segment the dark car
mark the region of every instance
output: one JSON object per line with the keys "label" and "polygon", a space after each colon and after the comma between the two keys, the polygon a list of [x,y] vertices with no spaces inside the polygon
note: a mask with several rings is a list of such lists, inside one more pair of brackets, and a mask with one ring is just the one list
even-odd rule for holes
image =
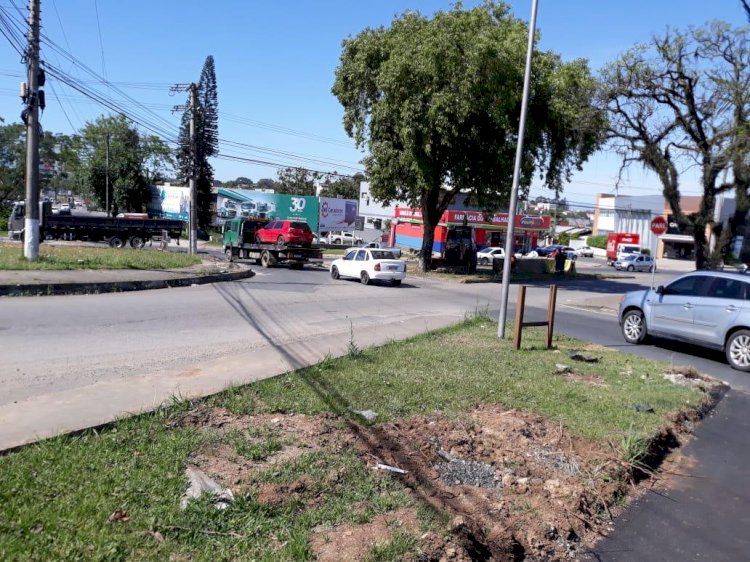
{"label": "dark car", "polygon": [[312,246],[314,235],[308,224],[302,221],[286,220],[274,220],[256,232],[256,241],[260,243],[284,245],[299,245],[308,247]]}

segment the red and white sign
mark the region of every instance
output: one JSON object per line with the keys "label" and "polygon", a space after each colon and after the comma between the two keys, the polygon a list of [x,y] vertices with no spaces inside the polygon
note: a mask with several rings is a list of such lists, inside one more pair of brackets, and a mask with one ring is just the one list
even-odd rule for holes
{"label": "red and white sign", "polygon": [[666,219],[662,216],[656,216],[651,222],[650,228],[652,233],[658,236],[665,234],[668,228],[668,224]]}
{"label": "red and white sign", "polygon": [[[465,219],[468,224],[479,227],[486,226],[497,226],[507,227],[509,218],[508,213],[494,213],[490,215],[474,211],[469,211],[447,210],[443,214],[440,220],[441,223],[463,223]],[[540,216],[532,215],[516,215],[515,220],[515,226],[520,229],[527,230],[544,230],[550,228],[551,218],[549,215]],[[421,221],[422,217],[420,209],[403,208],[397,207],[395,215],[398,218],[417,220]]]}

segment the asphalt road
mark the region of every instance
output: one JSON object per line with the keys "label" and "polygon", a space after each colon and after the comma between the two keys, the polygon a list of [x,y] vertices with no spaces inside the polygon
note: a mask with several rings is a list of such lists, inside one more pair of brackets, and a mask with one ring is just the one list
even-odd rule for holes
{"label": "asphalt road", "polygon": [[[350,340],[363,347],[452,323],[482,310],[498,315],[500,286],[496,284],[463,285],[410,277],[402,287],[364,286],[354,281],[333,281],[324,269],[312,268],[297,272],[281,267],[267,270],[259,269],[256,277],[242,282],[133,293],[6,299],[0,308],[0,330],[3,335],[3,351],[0,360],[0,446],[7,445],[8,422],[19,422],[19,412],[64,411],[55,427],[72,428],[83,410],[86,424],[156,405],[171,395],[190,396],[217,391],[232,383],[251,381],[318,360],[328,354],[345,353]],[[558,300],[557,331],[644,356],[694,366],[722,379],[734,387],[750,393],[749,377],[729,369],[721,355],[681,344],[630,346],[622,341],[614,312],[620,293],[650,284],[650,274],[637,274],[614,280],[562,282]],[[548,291],[533,288],[528,292],[527,319],[543,319]],[[23,432],[38,430],[39,417],[13,431],[11,443]],[[601,268],[600,260],[588,260],[589,269]],[[665,279],[675,272],[664,272]]]}
{"label": "asphalt road", "polygon": [[[462,285],[410,277],[402,287],[364,286],[354,281],[333,281],[324,269],[289,270],[283,267],[259,271],[256,277],[240,282],[143,292],[78,296],[3,299],[0,309],[0,332],[3,344],[0,360],[0,449],[55,433],[105,422],[121,415],[157,405],[172,395],[186,397],[218,391],[231,383],[248,382],[316,361],[328,354],[344,354],[352,341],[359,346],[373,345],[452,323],[480,311],[497,317],[500,289],[498,284]],[[741,560],[750,547],[747,486],[743,485],[750,452],[750,376],[729,369],[720,354],[681,344],[663,342],[635,347],[622,342],[615,311],[621,293],[650,285],[650,274],[636,274],[613,280],[561,281],[555,330],[626,352],[698,368],[729,383],[734,388],[713,415],[701,424],[683,453],[696,459],[692,474],[667,493],[650,492],[618,521],[613,534],[598,545],[592,560]],[[543,319],[548,290],[541,283],[527,292],[527,320]],[[611,272],[598,260],[581,260],[578,270]],[[675,269],[661,268],[656,283],[664,283],[685,267],[679,263]]]}

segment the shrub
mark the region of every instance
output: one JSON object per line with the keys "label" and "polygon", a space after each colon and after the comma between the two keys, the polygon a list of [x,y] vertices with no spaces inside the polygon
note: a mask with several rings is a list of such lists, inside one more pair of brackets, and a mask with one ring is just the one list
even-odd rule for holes
{"label": "shrub", "polygon": [[606,249],[607,239],[607,235],[602,233],[601,235],[589,236],[587,239],[587,243],[590,247],[595,248]]}

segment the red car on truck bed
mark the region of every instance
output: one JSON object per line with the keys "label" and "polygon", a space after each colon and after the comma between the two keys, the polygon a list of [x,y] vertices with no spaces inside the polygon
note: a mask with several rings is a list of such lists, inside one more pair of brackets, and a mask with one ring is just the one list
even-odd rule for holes
{"label": "red car on truck bed", "polygon": [[296,245],[311,247],[313,240],[313,233],[308,224],[302,221],[286,220],[274,220],[257,230],[256,235],[256,241],[263,244]]}

